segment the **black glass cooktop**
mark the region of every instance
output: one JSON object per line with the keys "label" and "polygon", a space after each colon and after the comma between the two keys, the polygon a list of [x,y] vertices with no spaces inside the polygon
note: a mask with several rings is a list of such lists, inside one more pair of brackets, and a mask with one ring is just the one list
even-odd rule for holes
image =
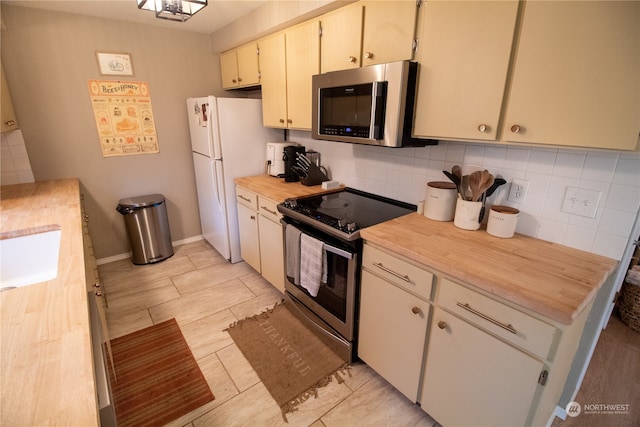
{"label": "black glass cooktop", "polygon": [[278,206],[280,212],[310,225],[314,225],[327,231],[327,227],[340,232],[339,236],[348,240],[354,240],[359,238],[358,230],[416,211],[416,206],[414,205],[383,197],[346,187],[344,190],[327,194],[296,199],[290,199]]}

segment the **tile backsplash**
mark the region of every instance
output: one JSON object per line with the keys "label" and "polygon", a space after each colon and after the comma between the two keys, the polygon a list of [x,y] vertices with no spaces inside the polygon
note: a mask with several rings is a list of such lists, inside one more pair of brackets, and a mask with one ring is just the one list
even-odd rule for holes
{"label": "tile backsplash", "polygon": [[1,184],[6,185],[22,183],[33,182],[34,178],[26,148],[22,133],[19,129],[12,131],[0,133],[1,157]]}
{"label": "tile backsplash", "polygon": [[[447,181],[442,172],[457,164],[462,166],[464,175],[476,170],[488,169],[494,176],[504,178],[507,182],[488,200],[488,204],[501,204],[518,208],[521,212],[516,232],[617,259],[621,259],[640,207],[640,153],[597,150],[583,150],[440,141],[438,145],[418,148],[387,148],[313,140],[308,132],[291,131],[289,139],[321,153],[323,165],[328,169],[330,177],[350,187],[415,204],[424,199],[427,181]],[[567,213],[561,210],[568,186],[601,192],[595,219]],[[527,195],[522,203],[511,203],[507,199],[512,179],[528,181]]]}

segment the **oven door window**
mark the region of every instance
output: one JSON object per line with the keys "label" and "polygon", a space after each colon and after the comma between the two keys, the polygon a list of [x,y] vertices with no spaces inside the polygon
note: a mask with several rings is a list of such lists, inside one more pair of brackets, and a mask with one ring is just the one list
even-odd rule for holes
{"label": "oven door window", "polygon": [[327,283],[320,286],[317,297],[311,297],[305,289],[301,288],[305,293],[337,318],[344,322],[346,321],[347,293],[347,287],[349,260],[337,254],[327,251]]}

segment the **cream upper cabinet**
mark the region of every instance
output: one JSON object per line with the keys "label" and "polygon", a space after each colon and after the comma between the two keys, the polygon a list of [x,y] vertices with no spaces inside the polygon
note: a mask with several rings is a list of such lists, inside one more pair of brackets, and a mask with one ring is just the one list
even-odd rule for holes
{"label": "cream upper cabinet", "polygon": [[420,31],[416,58],[419,64],[419,71],[414,126],[415,136],[448,139],[496,140],[518,11],[518,1],[450,1],[430,0],[422,4],[420,20]]}
{"label": "cream upper cabinet", "polygon": [[288,29],[284,32],[265,38],[259,41],[263,112],[263,121],[265,126],[272,127],[303,129],[311,129],[311,75],[319,73],[320,53],[319,20],[312,20]]}
{"label": "cream upper cabinet", "polygon": [[312,75],[320,73],[320,38],[319,34],[320,20],[312,20],[286,30],[286,59],[288,122],[288,127],[298,129],[311,129],[312,121]]}
{"label": "cream upper cabinet", "polygon": [[503,139],[507,141],[617,149],[634,149],[637,145],[640,123],[640,1],[536,2],[532,1],[525,4],[510,92],[504,122]]}
{"label": "cream upper cabinet", "polygon": [[361,2],[364,6],[364,16],[362,50],[362,66],[412,59],[414,51],[415,29],[416,17],[418,9],[416,0],[382,1],[373,0]]}
{"label": "cream upper cabinet", "polygon": [[285,33],[278,33],[278,34],[259,40],[260,57],[263,122],[264,126],[287,128],[287,89],[286,56]]}
{"label": "cream upper cabinet", "polygon": [[321,38],[321,73],[333,71],[361,67],[362,30],[363,8],[362,4],[359,2],[321,16],[322,35]]}
{"label": "cream upper cabinet", "polygon": [[0,76],[1,81],[0,94],[1,105],[0,106],[0,116],[1,124],[0,131],[4,132],[17,129],[19,128],[13,106],[9,89],[5,77],[3,65],[0,70],[1,71]]}
{"label": "cream upper cabinet", "polygon": [[224,89],[231,89],[255,86],[260,85],[260,80],[258,54],[258,47],[256,42],[253,42],[220,54],[220,58],[222,85]]}

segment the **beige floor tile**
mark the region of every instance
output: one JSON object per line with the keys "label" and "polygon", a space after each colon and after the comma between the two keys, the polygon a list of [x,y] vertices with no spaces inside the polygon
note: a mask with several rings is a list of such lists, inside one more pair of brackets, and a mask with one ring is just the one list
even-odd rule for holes
{"label": "beige floor tile", "polygon": [[231,307],[231,310],[239,320],[255,315],[272,308],[283,300],[283,296],[279,291],[274,288],[272,292],[266,293]]}
{"label": "beige floor tile", "polygon": [[183,274],[172,276],[172,279],[176,287],[182,295],[186,295],[220,283],[226,282],[232,279],[241,277],[247,273],[248,265],[244,262],[233,264],[227,262],[187,272]]}
{"label": "beige floor tile", "polygon": [[436,422],[415,404],[410,401],[380,377],[377,375],[356,391],[328,414],[322,417],[322,421],[327,427],[352,425],[363,426],[433,426]]}
{"label": "beige floor tile", "polygon": [[219,312],[195,321],[185,324],[178,322],[181,330],[190,348],[192,353],[197,360],[233,344],[231,336],[225,330],[229,325],[237,320],[235,316],[228,310],[224,310]]}
{"label": "beige floor tile", "polygon": [[236,345],[232,343],[231,345],[222,349],[217,352],[218,357],[230,375],[237,388],[242,392],[260,382],[260,380],[253,368]]}
{"label": "beige floor tile", "polygon": [[165,277],[150,281],[143,284],[131,283],[129,288],[121,288],[117,291],[107,293],[108,301],[108,310],[114,313],[147,308],[180,298],[180,294],[170,279]]}
{"label": "beige floor tile", "polygon": [[173,318],[176,318],[180,324],[185,324],[198,320],[225,309],[255,297],[253,293],[238,279],[234,279],[227,282],[221,283],[183,296],[179,299],[170,301],[150,308],[149,310],[152,318],[156,323]]}
{"label": "beige floor tile", "polygon": [[252,290],[253,293],[258,296],[262,295],[266,293],[271,294],[275,291],[280,292],[272,285],[258,273],[255,270],[251,269],[251,272],[247,274],[240,277],[240,278],[247,287]]}
{"label": "beige floor tile", "polygon": [[140,266],[132,266],[131,270],[125,271],[120,271],[116,273],[102,276],[101,278],[106,287],[107,292],[116,292],[123,288],[127,288],[136,283],[144,283],[164,278],[175,276],[196,269],[187,256],[177,257],[173,257],[161,262],[153,264]]}
{"label": "beige floor tile", "polygon": [[153,325],[154,324],[147,309],[143,309],[126,312],[115,312],[107,310],[107,318],[108,328],[112,339],[117,338]]}
{"label": "beige floor tile", "polygon": [[239,427],[253,426],[268,427],[294,427],[294,424],[288,424],[283,421],[280,409],[272,398],[267,390],[261,382],[242,393],[193,421],[194,427],[208,427],[212,426]]}
{"label": "beige floor tile", "polygon": [[355,361],[350,367],[348,375],[344,375],[345,380],[345,384],[353,391],[357,390],[377,375],[370,367],[361,361]]}

